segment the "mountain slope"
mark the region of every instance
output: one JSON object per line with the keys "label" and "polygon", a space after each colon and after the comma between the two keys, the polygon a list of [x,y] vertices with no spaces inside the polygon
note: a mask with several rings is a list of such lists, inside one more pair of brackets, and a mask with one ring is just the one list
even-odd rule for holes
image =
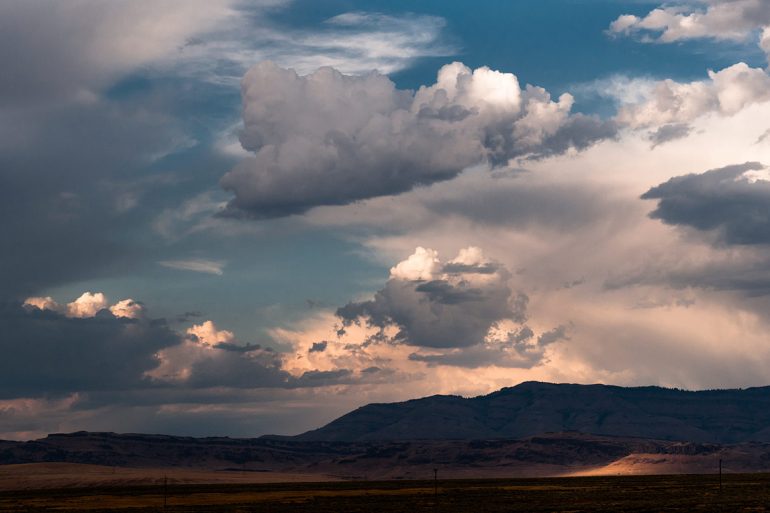
{"label": "mountain slope", "polygon": [[576,431],[588,434],[697,442],[736,443],[755,441],[770,442],[770,387],[732,390],[686,391],[656,387],[627,388],[618,386],[558,384],[528,382],[484,396],[465,398],[454,396],[435,396],[398,403],[368,405],[351,412],[323,427],[294,437],[302,441],[338,441],[519,438],[550,432]]}

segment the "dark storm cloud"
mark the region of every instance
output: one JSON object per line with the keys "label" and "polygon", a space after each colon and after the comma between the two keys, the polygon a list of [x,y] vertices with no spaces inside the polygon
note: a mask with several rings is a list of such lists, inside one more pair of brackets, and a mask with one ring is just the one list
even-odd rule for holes
{"label": "dark storm cloud", "polygon": [[0,141],[0,239],[8,241],[0,255],[0,281],[3,285],[0,297],[20,299],[42,289],[79,279],[90,278],[131,268],[142,251],[136,241],[128,242],[126,235],[145,228],[148,202],[143,200],[144,192],[161,191],[166,187],[148,167],[154,155],[167,153],[177,147],[181,132],[178,122],[162,113],[161,109],[151,110],[137,99],[123,102],[104,100],[91,104],[30,111],[23,119],[28,128],[19,144],[4,147]]}
{"label": "dark storm cloud", "polygon": [[90,318],[69,318],[55,312],[23,308],[17,304],[0,302],[0,388],[2,396],[6,398],[23,396],[57,395],[88,390],[114,390],[149,386],[143,374],[158,365],[156,353],[165,348],[179,344],[182,338],[162,321],[118,318],[105,310]]}
{"label": "dark storm cloud", "polygon": [[184,383],[185,387],[199,388],[218,387],[246,388],[275,387],[288,387],[291,379],[287,372],[282,370],[280,357],[275,353],[264,351],[259,352],[251,351],[245,353],[219,349],[214,349],[211,355],[192,364],[190,377]]}
{"label": "dark storm cloud", "polygon": [[247,353],[262,350],[262,346],[259,344],[250,344],[240,345],[231,343],[223,342],[215,344],[214,348],[238,353]]}
{"label": "dark storm cloud", "polygon": [[[297,388],[356,382],[361,379],[348,370],[331,372],[311,371],[295,377],[283,369],[282,355],[271,349],[263,349],[257,344],[220,343],[210,346],[172,330],[163,319],[152,320],[144,316],[134,319],[116,317],[105,308],[92,317],[72,318],[56,312],[3,301],[0,305],[0,393],[0,399],[23,397],[61,397],[75,393],[99,393],[118,394],[150,389],[155,393],[165,390],[179,400],[199,389]],[[156,374],[165,365],[188,367],[188,371],[183,379],[167,379]]]}
{"label": "dark storm cloud", "polygon": [[483,300],[484,292],[478,288],[471,288],[460,285],[456,286],[451,284],[446,280],[433,280],[416,286],[415,291],[425,294],[429,301],[440,304],[447,305],[456,305],[469,302],[479,301]]}
{"label": "dark storm cloud", "polygon": [[417,187],[455,178],[464,168],[486,161],[494,165],[506,165],[509,159],[520,157],[539,158],[588,147],[598,141],[615,136],[617,129],[613,122],[570,112],[573,99],[567,94],[554,101],[544,89],[528,86],[522,90],[515,76],[483,68],[473,71],[457,62],[441,68],[436,84],[415,92],[397,89],[388,77],[374,73],[363,76],[346,76],[331,68],[324,68],[303,77],[265,61],[253,67],[242,80],[244,130],[240,136],[244,149],[255,153],[222,177],[221,186],[234,194],[224,216],[264,218],[301,214],[318,205],[345,205],[363,199],[402,193]]}
{"label": "dark storm cloud", "polygon": [[673,178],[662,184],[652,188],[642,195],[642,199],[658,200],[657,206],[650,216],[667,224],[690,227],[700,231],[716,233],[720,240],[727,244],[753,245],[770,243],[770,180],[753,178],[748,172],[764,170],[764,166],[756,161],[707,171],[701,174],[691,174]]}

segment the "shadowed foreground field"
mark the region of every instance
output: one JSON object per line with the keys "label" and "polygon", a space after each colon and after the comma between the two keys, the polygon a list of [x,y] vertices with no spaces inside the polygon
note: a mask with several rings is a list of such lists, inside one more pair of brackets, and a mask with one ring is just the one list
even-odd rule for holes
{"label": "shadowed foreground field", "polygon": [[510,512],[687,512],[700,511],[709,512],[770,511],[770,474],[725,475],[721,492],[717,476],[667,476],[601,477],[495,480],[438,480],[437,496],[431,481],[345,482],[262,484],[181,485],[21,491],[0,493],[0,512],[58,511],[63,512],[85,511],[96,512],[119,511],[161,512],[340,512]]}

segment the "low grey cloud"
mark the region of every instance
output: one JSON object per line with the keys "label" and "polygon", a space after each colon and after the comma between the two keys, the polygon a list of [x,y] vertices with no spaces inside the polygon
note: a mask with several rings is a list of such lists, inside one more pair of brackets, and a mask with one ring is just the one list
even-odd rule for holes
{"label": "low grey cloud", "polygon": [[764,166],[756,161],[712,170],[700,174],[691,174],[672,178],[664,183],[652,188],[642,195],[642,199],[658,200],[657,206],[649,216],[667,224],[690,227],[703,232],[714,232],[723,243],[749,245],[770,243],[770,183]]}
{"label": "low grey cloud", "polygon": [[328,346],[328,342],[326,341],[322,341],[320,342],[314,342],[309,350],[310,353],[315,352],[324,352]]}
{"label": "low grey cloud", "polygon": [[[445,265],[439,263],[435,253],[419,247],[415,254],[391,270],[391,276],[382,289],[376,292],[372,300],[349,303],[336,311],[344,327],[363,321],[369,326],[383,331],[390,328],[398,330],[390,341],[409,345],[434,348],[454,348],[474,346],[484,342],[491,328],[504,320],[521,325],[526,319],[527,296],[513,291],[509,283],[510,274],[505,268],[485,259],[478,248],[469,248]],[[489,274],[489,268],[496,268],[493,273]]]}
{"label": "low grey cloud", "polygon": [[244,130],[240,137],[243,148],[254,153],[221,178],[221,186],[234,194],[224,215],[265,218],[304,213],[315,206],[348,204],[363,199],[402,193],[413,188],[454,178],[465,168],[486,161],[494,165],[504,165],[513,158],[540,158],[587,147],[618,132],[613,122],[570,112],[574,99],[567,93],[554,100],[545,89],[531,86],[521,87],[515,75],[482,68],[473,71],[458,62],[442,67],[434,85],[421,87],[417,92],[397,89],[390,79],[377,73],[348,77],[331,68],[323,68],[305,77],[267,61],[254,66],[242,80]]}
{"label": "low grey cloud", "polygon": [[[63,397],[74,394],[108,393],[118,395],[146,389],[171,391],[178,401],[203,389],[305,388],[344,383],[353,384],[369,378],[344,369],[329,371],[309,370],[296,376],[284,370],[283,354],[257,344],[238,342],[230,331],[219,330],[209,321],[189,329],[185,335],[173,330],[164,319],[151,319],[144,310],[129,312],[117,307],[127,304],[125,300],[111,307],[104,301],[82,312],[66,308],[50,298],[29,298],[24,305],[11,302],[0,303],[0,350],[5,355],[0,363],[0,399],[12,399],[20,397]],[[84,294],[78,301],[104,297],[100,294]]]}
{"label": "low grey cloud", "polygon": [[523,227],[535,226],[563,231],[573,230],[594,221],[598,221],[614,207],[608,191],[599,191],[586,187],[582,184],[540,184],[527,181],[512,179],[504,182],[487,184],[474,190],[474,194],[463,194],[463,191],[450,191],[446,194],[428,198],[426,204],[430,210],[442,216],[460,216],[482,225],[501,225]]}
{"label": "low grey cloud", "polygon": [[652,145],[652,148],[654,148],[668,142],[687,137],[691,133],[692,128],[689,124],[683,123],[675,123],[661,126],[653,131],[649,132],[648,137]]}
{"label": "low grey cloud", "polygon": [[37,107],[56,101],[86,101],[95,99],[94,94],[125,74],[143,65],[155,63],[173,56],[187,40],[217,27],[231,16],[230,0],[137,0],[129,2],[103,2],[92,0],[72,2],[8,0],[0,3],[0,61],[5,67],[0,79],[0,108],[14,108],[34,102]]}
{"label": "low grey cloud", "polygon": [[440,365],[474,368],[493,366],[511,368],[531,368],[544,362],[547,347],[556,342],[568,339],[566,326],[559,326],[543,333],[536,337],[532,330],[527,325],[506,334],[505,338],[495,340],[465,348],[453,349],[439,353],[413,353],[409,355],[409,360],[423,362],[431,366]]}
{"label": "low grey cloud", "polygon": [[50,310],[26,309],[15,303],[2,303],[0,307],[0,347],[3,357],[0,361],[0,389],[5,398],[22,396],[61,395],[74,392],[86,392],[92,390],[114,390],[149,386],[143,374],[158,365],[157,352],[182,342],[181,336],[169,328],[163,320],[135,319],[115,316],[106,309],[92,317],[72,318]]}

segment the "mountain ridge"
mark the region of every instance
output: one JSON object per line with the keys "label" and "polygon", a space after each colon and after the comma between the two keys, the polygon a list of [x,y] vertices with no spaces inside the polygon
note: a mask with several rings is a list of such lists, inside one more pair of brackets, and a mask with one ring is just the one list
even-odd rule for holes
{"label": "mountain ridge", "polygon": [[436,395],[395,403],[372,403],[353,410],[326,425],[290,438],[301,441],[428,440],[522,438],[550,432],[574,431],[595,435],[644,438],[664,440],[717,443],[770,442],[770,387],[755,387],[740,389],[685,390],[652,386],[628,387],[598,384],[559,384],[529,381],[484,395],[469,398],[453,395]]}

